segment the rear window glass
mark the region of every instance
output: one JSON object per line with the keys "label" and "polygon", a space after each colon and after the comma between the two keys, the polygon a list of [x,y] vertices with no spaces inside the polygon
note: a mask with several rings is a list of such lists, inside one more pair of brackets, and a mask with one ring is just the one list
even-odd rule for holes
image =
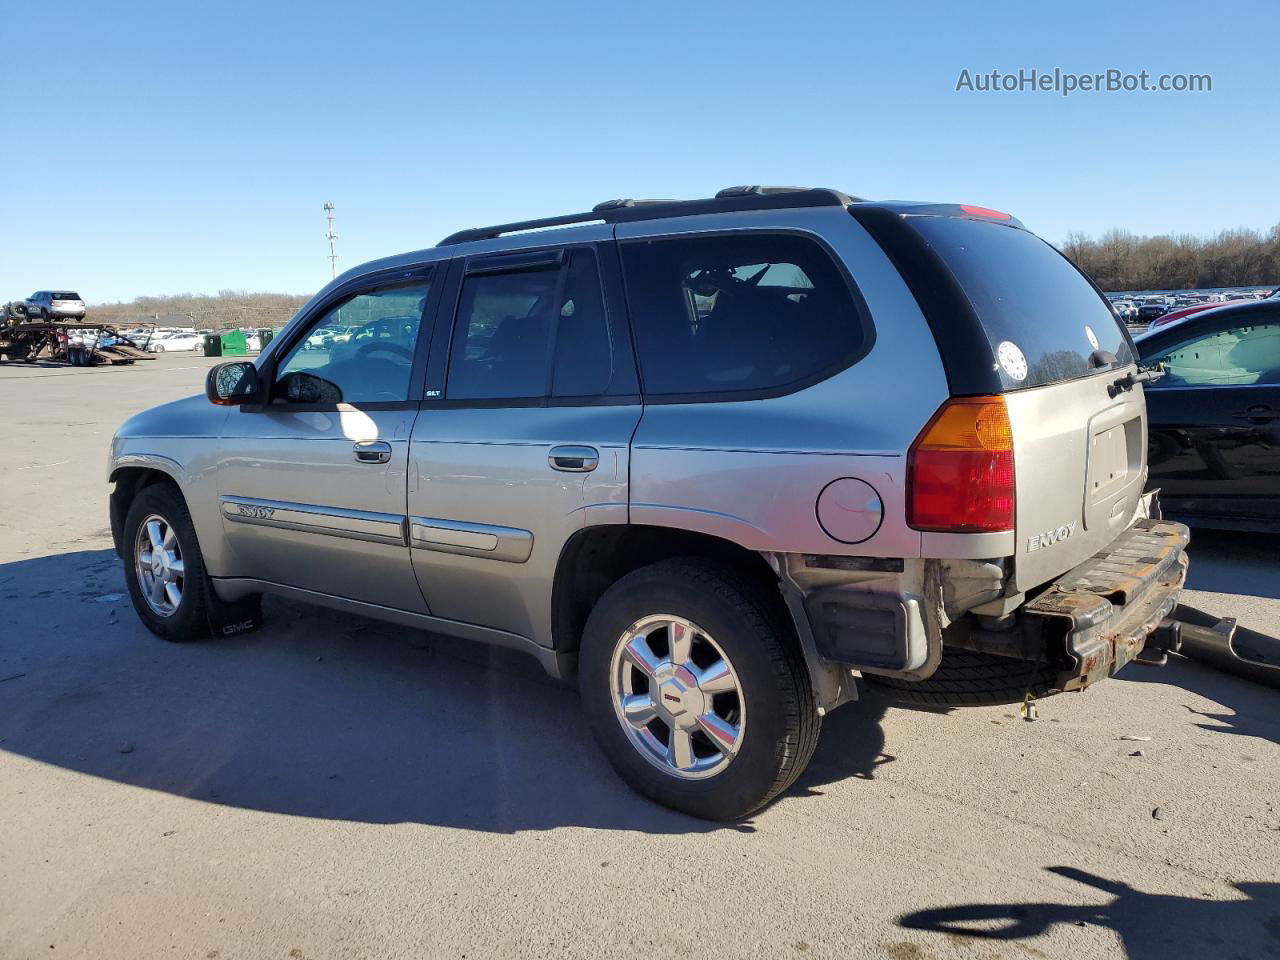
{"label": "rear window glass", "polygon": [[1114,354],[1118,365],[1130,364],[1133,359],[1127,336],[1107,302],[1072,264],[1047,243],[1023,229],[959,218],[913,217],[907,221],[938,254],[958,281],[985,331],[995,364],[1006,390],[1033,387],[1085,376],[1106,368],[1102,353]]}
{"label": "rear window glass", "polygon": [[64,292],[55,292],[51,295],[53,300],[80,300],[78,293],[62,291]]}
{"label": "rear window glass", "polygon": [[574,249],[567,268],[472,274],[464,281],[448,376],[447,393],[449,399],[486,400],[546,397],[580,397],[604,395],[612,380],[612,348],[595,257],[589,249]]}
{"label": "rear window glass", "polygon": [[866,346],[866,332],[849,286],[829,255],[809,238],[785,234],[722,234],[635,241],[621,245],[627,291],[646,394],[674,396],[773,390],[812,381],[850,364]]}

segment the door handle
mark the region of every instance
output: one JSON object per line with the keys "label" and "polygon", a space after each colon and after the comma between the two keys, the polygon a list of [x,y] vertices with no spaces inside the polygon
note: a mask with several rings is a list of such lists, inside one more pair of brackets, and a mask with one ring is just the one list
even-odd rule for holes
{"label": "door handle", "polygon": [[554,447],[549,451],[548,462],[552,469],[565,472],[591,472],[597,468],[599,461],[599,453],[594,447],[578,445],[564,445]]}
{"label": "door handle", "polygon": [[1266,405],[1255,405],[1242,412],[1233,413],[1231,416],[1236,419],[1245,419],[1256,424],[1264,424],[1269,422],[1276,418],[1276,414],[1270,406]]}
{"label": "door handle", "polygon": [[353,458],[359,463],[386,463],[390,461],[392,449],[390,443],[383,441],[366,441],[355,441],[353,448]]}

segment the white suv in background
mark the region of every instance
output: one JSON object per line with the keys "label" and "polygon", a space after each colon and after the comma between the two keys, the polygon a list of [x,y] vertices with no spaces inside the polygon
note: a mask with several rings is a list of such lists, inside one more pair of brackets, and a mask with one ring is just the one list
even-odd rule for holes
{"label": "white suv in background", "polygon": [[74,320],[83,319],[86,314],[86,306],[79,294],[71,291],[37,291],[23,303],[30,319],[53,320]]}
{"label": "white suv in background", "polygon": [[203,343],[203,338],[200,334],[190,331],[176,331],[167,333],[158,334],[153,338],[148,346],[149,351],[155,353],[191,351],[202,349]]}

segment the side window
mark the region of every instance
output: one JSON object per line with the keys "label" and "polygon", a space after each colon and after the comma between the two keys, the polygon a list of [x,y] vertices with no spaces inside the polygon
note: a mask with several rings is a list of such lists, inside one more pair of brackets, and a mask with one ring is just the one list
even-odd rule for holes
{"label": "side window", "polygon": [[566,265],[470,275],[464,281],[454,333],[446,391],[448,399],[481,400],[598,396],[606,391],[612,379],[612,348],[595,257],[591,249],[571,249]]}
{"label": "side window", "polygon": [[725,234],[625,242],[622,248],[627,291],[646,395],[713,394],[776,389],[834,371],[854,360],[865,345],[866,334],[848,283],[828,254],[809,238],[782,234]]}
{"label": "side window", "polygon": [[336,304],[316,320],[278,368],[272,392],[273,403],[363,403],[408,401],[413,362],[429,288],[429,281],[422,280],[361,293]]}
{"label": "side window", "polygon": [[1153,383],[1152,387],[1172,386],[1280,384],[1280,323],[1233,327],[1211,333],[1172,348],[1152,358],[1165,364],[1166,377]]}

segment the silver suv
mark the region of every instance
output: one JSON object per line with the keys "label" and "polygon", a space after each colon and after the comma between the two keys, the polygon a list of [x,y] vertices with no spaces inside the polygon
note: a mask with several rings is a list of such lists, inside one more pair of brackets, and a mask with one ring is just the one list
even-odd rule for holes
{"label": "silver suv", "polygon": [[[431,248],[351,269],[312,299],[258,359],[213,367],[205,395],[160,406],[128,421],[113,439],[111,521],[135,608],[148,629],[170,641],[241,632],[260,622],[259,596],[267,592],[533,654],[554,677],[577,677],[585,710],[602,748],[623,779],[648,797],[704,818],[743,818],[789,787],[811,759],[823,714],[868,689],[927,704],[993,704],[1083,689],[1176,633],[1165,622],[1185,576],[1187,529],[1155,518],[1146,480],[1144,381],[1128,334],[1095,287],[1055,250],[1003,213],[973,206],[864,202],[832,190],[741,187],[697,201],[612,201],[580,214],[460,231]],[[351,328],[348,340],[316,348],[314,330]]]}
{"label": "silver suv", "polygon": [[24,301],[25,312],[29,318],[47,320],[83,319],[86,314],[86,306],[79,294],[73,291],[38,291]]}

